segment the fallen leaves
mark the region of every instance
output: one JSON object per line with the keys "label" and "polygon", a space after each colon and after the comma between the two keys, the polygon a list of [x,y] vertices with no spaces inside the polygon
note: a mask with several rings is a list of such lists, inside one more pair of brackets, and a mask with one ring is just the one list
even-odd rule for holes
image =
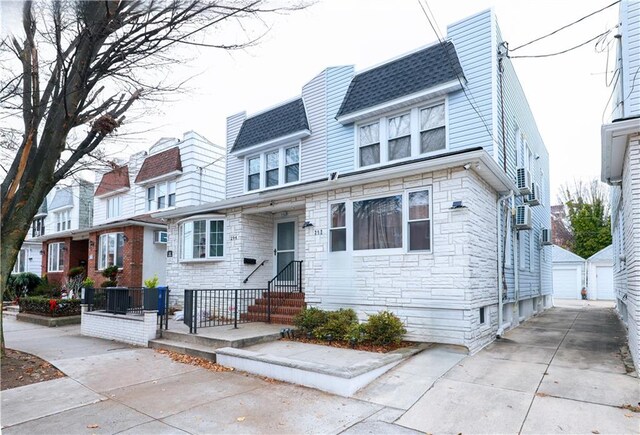
{"label": "fallen leaves", "polygon": [[239,416],[236,420],[239,422],[243,422],[244,421],[246,417],[242,416],[240,418]]}
{"label": "fallen leaves", "polygon": [[549,395],[543,392],[539,392],[535,394],[536,396],[541,397],[548,397]]}
{"label": "fallen leaves", "polygon": [[636,405],[626,404],[620,406],[620,408],[629,410],[630,411],[637,413],[640,413],[640,401],[636,407]]}
{"label": "fallen leaves", "polygon": [[233,371],[233,368],[223,366],[215,363],[209,360],[202,358],[183,354],[171,351],[161,349],[157,349],[156,352],[170,357],[173,361],[185,364],[191,365],[198,366],[211,371],[220,372],[226,372]]}
{"label": "fallen leaves", "polygon": [[99,428],[99,425],[97,424],[90,424],[86,426],[86,427],[90,429],[94,429]]}

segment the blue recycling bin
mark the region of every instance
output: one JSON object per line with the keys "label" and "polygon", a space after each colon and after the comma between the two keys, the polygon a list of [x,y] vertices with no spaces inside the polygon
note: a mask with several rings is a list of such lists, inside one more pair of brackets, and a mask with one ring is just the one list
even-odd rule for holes
{"label": "blue recycling bin", "polygon": [[165,313],[166,298],[168,297],[168,287],[164,286],[165,287],[159,287],[157,288],[158,292],[158,315],[164,315]]}

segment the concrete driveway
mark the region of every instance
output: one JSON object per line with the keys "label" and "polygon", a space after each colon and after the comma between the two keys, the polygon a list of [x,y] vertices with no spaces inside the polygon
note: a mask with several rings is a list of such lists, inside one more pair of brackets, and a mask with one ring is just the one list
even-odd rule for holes
{"label": "concrete driveway", "polygon": [[44,328],[5,318],[6,346],[40,355],[68,374],[65,378],[4,391],[2,395],[2,431],[7,434],[194,433],[516,433],[637,433],[640,426],[639,414],[618,407],[640,401],[639,380],[628,373],[618,351],[624,342],[624,332],[611,309],[586,307],[553,309],[527,322],[478,354],[467,357],[462,349],[454,346],[436,346],[399,365],[351,398],[344,398],[293,385],[275,382],[236,372],[217,373],[178,363],[149,349],[133,348],[112,342],[79,336],[79,327]]}

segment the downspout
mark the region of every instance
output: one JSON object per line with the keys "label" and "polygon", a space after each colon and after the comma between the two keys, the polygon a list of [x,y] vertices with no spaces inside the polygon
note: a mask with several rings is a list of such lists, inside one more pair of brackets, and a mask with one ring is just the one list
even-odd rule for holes
{"label": "downspout", "polygon": [[519,291],[520,287],[519,282],[519,278],[520,262],[518,245],[520,241],[520,236],[518,231],[516,231],[517,237],[512,237],[512,247],[514,254],[514,311],[518,308],[518,324],[520,316],[519,310]]}
{"label": "downspout", "polygon": [[[501,216],[503,209],[502,204],[504,200],[509,199],[514,196],[512,191],[508,194],[500,196],[497,202],[497,217],[498,239],[498,324],[497,337],[500,338],[504,332],[503,327],[503,307],[505,262],[504,254],[507,250],[503,248],[503,242],[506,246],[507,233],[503,231],[502,224],[502,216]],[[509,216],[511,212],[511,208],[509,208],[508,215]],[[501,240],[502,234],[505,237]]]}

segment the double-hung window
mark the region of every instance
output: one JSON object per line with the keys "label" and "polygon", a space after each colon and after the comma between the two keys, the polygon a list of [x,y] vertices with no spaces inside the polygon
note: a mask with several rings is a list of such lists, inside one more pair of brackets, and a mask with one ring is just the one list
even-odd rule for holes
{"label": "double-hung window", "polygon": [[147,196],[146,200],[147,204],[146,206],[148,211],[160,210],[175,206],[176,181],[169,181],[156,184],[147,188]]}
{"label": "double-hung window", "polygon": [[408,208],[409,206],[407,224],[409,251],[427,251],[431,249],[431,228],[430,205],[429,190],[422,190],[424,191],[409,192],[408,197],[409,201]]}
{"label": "double-hung window", "polygon": [[62,272],[64,269],[64,243],[62,242],[48,244],[48,272]]}
{"label": "double-hung window", "polygon": [[411,122],[410,113],[409,113],[390,118],[389,117],[388,126],[388,160],[390,161],[410,157],[411,155]]}
{"label": "double-hung window", "polygon": [[276,149],[256,156],[249,157],[246,161],[246,187],[247,191],[251,191],[266,188],[270,188],[284,184],[291,183],[299,181],[300,154],[298,145]]}
{"label": "double-hung window", "polygon": [[204,219],[204,218],[185,222],[180,225],[180,234],[181,246],[180,257],[182,260],[213,259],[221,259],[224,255],[224,220],[219,218]]}
{"label": "double-hung window", "polygon": [[98,268],[101,270],[114,265],[122,269],[124,262],[124,233],[110,233],[100,235],[98,253],[99,251],[98,260]]}
{"label": "double-hung window", "polygon": [[444,103],[436,106],[425,108],[420,110],[420,149],[421,153],[427,153],[445,149],[446,145],[445,110]]}
{"label": "double-hung window", "polygon": [[380,163],[380,146],[379,123],[377,122],[359,127],[359,162],[360,166],[367,166]]}
{"label": "double-hung window", "polygon": [[55,213],[56,219],[56,229],[58,232],[67,230],[71,229],[71,225],[70,210],[63,210]]}
{"label": "double-hung window", "polygon": [[331,204],[330,219],[330,252],[346,251],[347,247],[346,245],[347,241],[346,236],[346,208],[345,203]]}
{"label": "double-hung window", "polygon": [[121,215],[121,207],[122,197],[118,195],[107,199],[107,218],[112,218],[117,217]]}
{"label": "double-hung window", "polygon": [[41,236],[45,234],[45,231],[44,218],[35,218],[32,224],[32,237],[37,237]]}

